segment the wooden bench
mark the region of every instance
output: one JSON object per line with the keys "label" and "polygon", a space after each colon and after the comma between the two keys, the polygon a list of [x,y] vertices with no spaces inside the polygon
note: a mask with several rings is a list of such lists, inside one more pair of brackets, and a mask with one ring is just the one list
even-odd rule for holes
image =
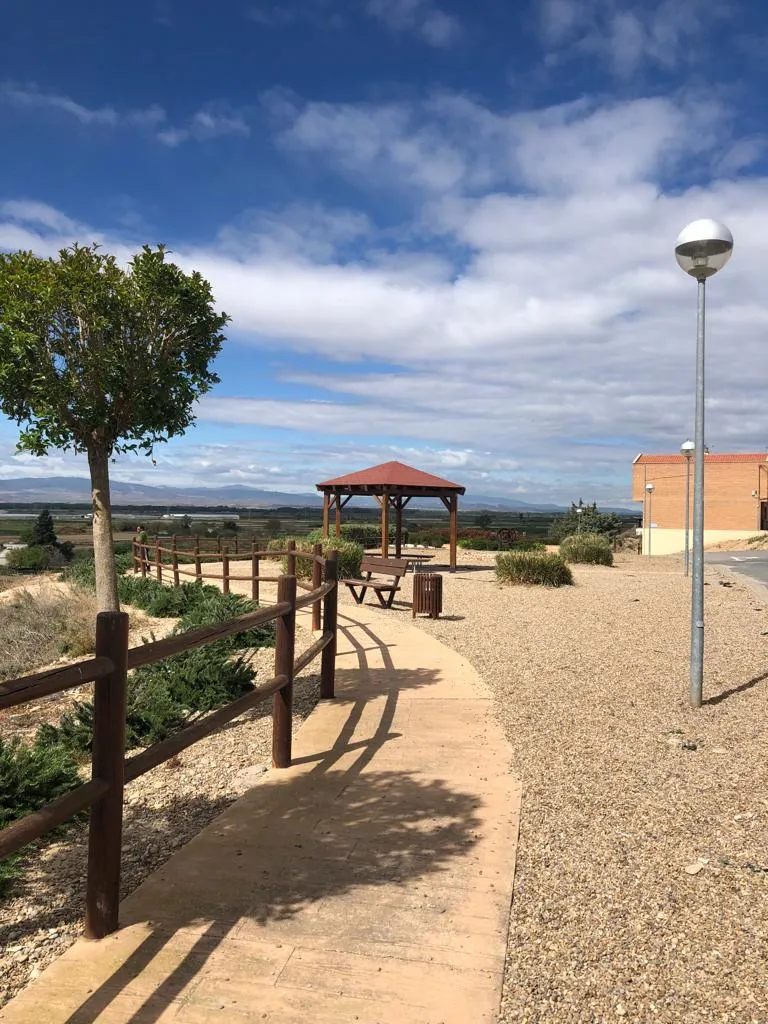
{"label": "wooden bench", "polygon": [[[357,604],[362,604],[368,588],[374,591],[382,607],[391,608],[396,592],[400,590],[400,579],[406,574],[408,563],[407,559],[385,559],[381,557],[364,556],[361,563],[361,575],[366,578],[354,579],[343,579],[338,581],[348,586]],[[374,573],[380,575],[390,576],[389,582],[373,578]]]}

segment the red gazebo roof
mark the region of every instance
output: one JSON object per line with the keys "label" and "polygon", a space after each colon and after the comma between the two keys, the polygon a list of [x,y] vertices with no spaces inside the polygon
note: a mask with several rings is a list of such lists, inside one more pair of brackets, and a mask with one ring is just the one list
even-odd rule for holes
{"label": "red gazebo roof", "polygon": [[317,484],[317,489],[321,490],[352,487],[366,487],[370,488],[385,487],[426,489],[452,491],[463,495],[466,487],[422,471],[397,461],[391,461],[376,466]]}

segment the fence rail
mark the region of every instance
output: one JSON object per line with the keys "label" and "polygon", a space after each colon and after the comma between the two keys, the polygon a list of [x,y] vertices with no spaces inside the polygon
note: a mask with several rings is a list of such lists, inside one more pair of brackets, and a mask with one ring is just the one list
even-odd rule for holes
{"label": "fence rail", "polygon": [[[320,697],[327,700],[334,697],[337,633],[338,569],[337,552],[330,552],[326,560],[316,548],[311,555],[313,566],[311,590],[298,599],[294,549],[268,554],[286,557],[292,573],[277,577],[277,601],[272,605],[238,617],[132,648],[128,647],[128,615],[123,612],[101,612],[97,617],[96,656],[60,669],[32,675],[0,684],[0,710],[93,682],[93,734],[91,779],[53,802],[0,830],[0,858],[8,856],[84,811],[90,809],[85,929],[89,938],[100,938],[117,929],[119,898],[124,786],[249,710],[272,697],[272,763],[277,769],[291,766],[293,677],[321,654]],[[224,638],[274,620],[276,634],[274,678],[126,760],[125,751],[127,672],[134,669]],[[322,628],[322,635],[297,659],[295,655],[296,611],[311,605],[313,630]],[[146,545],[134,545],[134,556],[146,570],[148,552],[135,550]],[[258,576],[252,579],[258,594]]]}
{"label": "fence rail", "polygon": [[[145,578],[154,571],[157,581],[164,582],[164,572],[170,571],[175,586],[179,586],[183,575],[195,579],[196,583],[206,580],[221,580],[223,592],[229,595],[231,582],[251,582],[251,599],[257,603],[260,599],[260,582],[278,583],[280,575],[260,575],[261,559],[276,560],[286,558],[287,575],[296,576],[297,561],[312,561],[311,584],[297,578],[297,588],[305,590],[316,591],[322,581],[322,574],[325,561],[320,543],[315,544],[311,552],[297,551],[295,541],[289,540],[285,549],[269,550],[258,550],[254,539],[249,553],[238,554],[235,545],[235,555],[231,555],[227,545],[222,545],[219,539],[217,552],[202,552],[197,537],[191,549],[180,547],[177,536],[172,536],[170,548],[161,546],[158,536],[153,543],[133,540],[131,550],[134,571]],[[232,562],[244,561],[248,559],[252,562],[250,575],[235,575],[230,571]],[[220,562],[222,567],[221,573],[203,573],[203,564],[207,561]],[[319,611],[320,606],[317,600],[313,610],[313,629],[320,629]],[[194,562],[194,570],[180,567]]]}

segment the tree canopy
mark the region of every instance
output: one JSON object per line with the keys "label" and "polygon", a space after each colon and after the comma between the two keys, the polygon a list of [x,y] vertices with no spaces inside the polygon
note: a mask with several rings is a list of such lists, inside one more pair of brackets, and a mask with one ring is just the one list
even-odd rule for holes
{"label": "tree canopy", "polygon": [[97,599],[101,610],[118,608],[112,545],[108,465],[115,453],[134,451],[152,454],[156,445],[183,433],[193,421],[195,401],[220,380],[209,366],[224,342],[223,330],[229,318],[215,309],[211,286],[198,272],[187,273],[167,259],[166,248],[145,246],[124,265],[97,246],[76,246],[61,250],[57,258],[41,258],[28,251],[0,255],[0,410],[21,427],[18,448],[43,456],[52,448],[87,453],[92,486],[94,549],[97,568]]}

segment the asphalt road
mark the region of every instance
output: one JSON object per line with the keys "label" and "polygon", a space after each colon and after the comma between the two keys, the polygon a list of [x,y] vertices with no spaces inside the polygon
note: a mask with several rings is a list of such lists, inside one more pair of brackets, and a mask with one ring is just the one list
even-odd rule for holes
{"label": "asphalt road", "polygon": [[768,587],[768,552],[746,552],[742,551],[728,552],[705,552],[705,560],[707,564],[722,565],[738,573],[749,577]]}

